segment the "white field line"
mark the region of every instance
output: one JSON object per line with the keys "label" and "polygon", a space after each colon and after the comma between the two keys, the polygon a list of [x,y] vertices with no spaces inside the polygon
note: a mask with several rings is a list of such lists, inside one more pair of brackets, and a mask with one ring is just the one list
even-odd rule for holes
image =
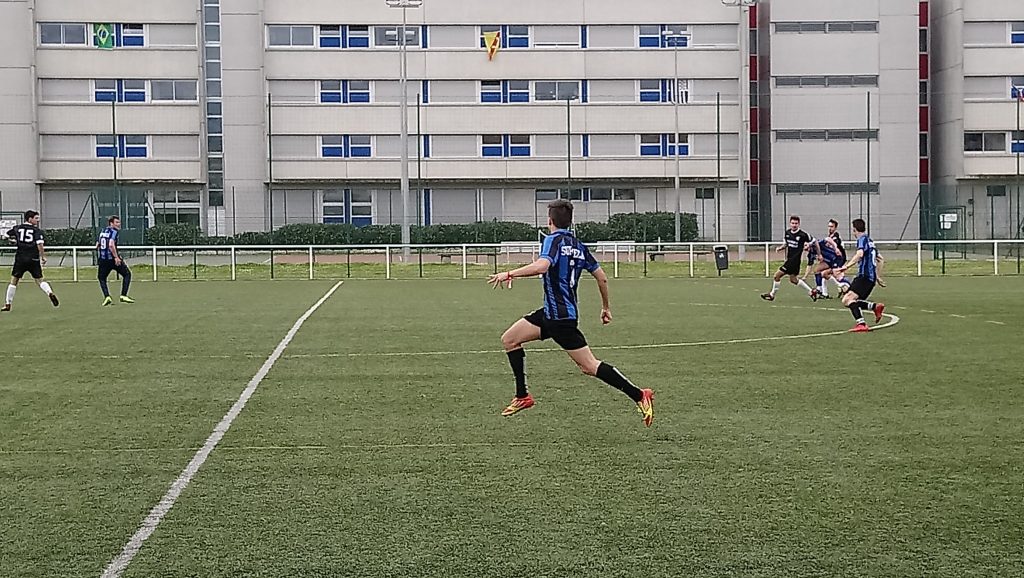
{"label": "white field line", "polygon": [[152,534],[224,436],[263,380],[307,319],[344,283],[339,281],[301,316],[294,324],[250,381],[237,400],[214,429],[203,445],[173,483],[160,501],[152,509],[135,533],[125,545],[119,555],[113,559],[102,574],[102,578],[118,578],[125,571],[144,543]]}
{"label": "white field line", "polygon": [[998,321],[988,320],[987,323],[1004,326],[1006,323]]}
{"label": "white field line", "polygon": [[[497,442],[442,442],[359,444],[272,446],[221,446],[217,448],[221,452],[280,452],[354,450],[358,451],[367,450],[410,449],[493,447],[529,447],[561,445],[557,442],[531,442],[499,441]],[[168,448],[96,448],[36,450],[8,450],[0,451],[0,455],[61,455],[84,454],[128,454],[153,453],[195,452],[199,448]]]}

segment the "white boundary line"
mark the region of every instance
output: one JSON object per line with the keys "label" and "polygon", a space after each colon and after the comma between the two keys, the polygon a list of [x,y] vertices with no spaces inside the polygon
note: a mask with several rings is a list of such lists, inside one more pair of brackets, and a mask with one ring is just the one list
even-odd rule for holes
{"label": "white boundary line", "polygon": [[174,481],[162,499],[152,509],[135,533],[125,545],[119,555],[111,561],[103,573],[101,578],[119,578],[140,550],[143,544],[152,534],[226,433],[268,373],[305,322],[344,282],[339,281],[297,320],[250,381],[237,400],[214,429],[204,444],[196,453],[189,463]]}

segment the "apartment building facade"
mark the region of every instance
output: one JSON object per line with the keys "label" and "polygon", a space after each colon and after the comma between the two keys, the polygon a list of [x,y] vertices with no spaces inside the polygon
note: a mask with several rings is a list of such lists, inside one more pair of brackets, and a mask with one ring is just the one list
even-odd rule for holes
{"label": "apartment building facade", "polygon": [[935,204],[933,220],[938,232],[946,237],[1017,238],[1021,233],[1022,217],[1020,207],[1021,181],[1021,158],[1024,153],[1024,134],[1021,130],[1022,100],[1024,96],[1024,2],[933,0],[932,21],[934,27],[944,32],[935,42],[934,82],[935,114]]}

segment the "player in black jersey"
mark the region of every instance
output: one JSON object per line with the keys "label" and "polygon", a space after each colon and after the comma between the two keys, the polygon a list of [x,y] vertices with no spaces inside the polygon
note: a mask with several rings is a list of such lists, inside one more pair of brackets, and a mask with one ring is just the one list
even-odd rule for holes
{"label": "player in black jersey", "polygon": [[11,281],[6,293],[5,303],[0,311],[10,311],[13,300],[18,285],[25,272],[30,273],[38,285],[48,296],[54,307],[59,306],[59,300],[43,277],[42,266],[46,262],[44,244],[43,231],[38,228],[40,217],[38,212],[30,210],[24,214],[25,220],[23,224],[13,228],[7,232],[7,238],[17,246]]}
{"label": "player in black jersey", "polygon": [[785,276],[789,276],[790,282],[807,291],[810,298],[816,302],[818,293],[807,285],[805,281],[799,277],[804,254],[814,239],[800,228],[800,216],[790,216],[790,226],[784,236],[784,243],[777,248],[777,252],[786,251],[787,257],[785,262],[774,276],[773,285],[771,292],[760,295],[762,299],[773,302],[779,289],[781,280]]}

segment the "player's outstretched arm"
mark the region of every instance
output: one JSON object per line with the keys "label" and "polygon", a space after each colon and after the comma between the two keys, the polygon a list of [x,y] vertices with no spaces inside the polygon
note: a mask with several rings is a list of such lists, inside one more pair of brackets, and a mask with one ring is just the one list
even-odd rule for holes
{"label": "player's outstretched arm", "polygon": [[610,299],[607,274],[599,267],[591,273],[597,282],[602,301],[601,320],[603,324],[609,324],[612,320],[612,315],[610,309]]}
{"label": "player's outstretched arm", "polygon": [[853,267],[864,257],[864,253],[863,249],[858,249],[855,255],[842,267],[837,270],[844,272]]}
{"label": "player's outstretched arm", "polygon": [[541,257],[534,262],[528,265],[509,271],[499,273],[489,276],[487,281],[494,289],[504,284],[511,288],[511,282],[513,278],[531,277],[543,274],[547,272],[551,265],[551,261],[545,257]]}

